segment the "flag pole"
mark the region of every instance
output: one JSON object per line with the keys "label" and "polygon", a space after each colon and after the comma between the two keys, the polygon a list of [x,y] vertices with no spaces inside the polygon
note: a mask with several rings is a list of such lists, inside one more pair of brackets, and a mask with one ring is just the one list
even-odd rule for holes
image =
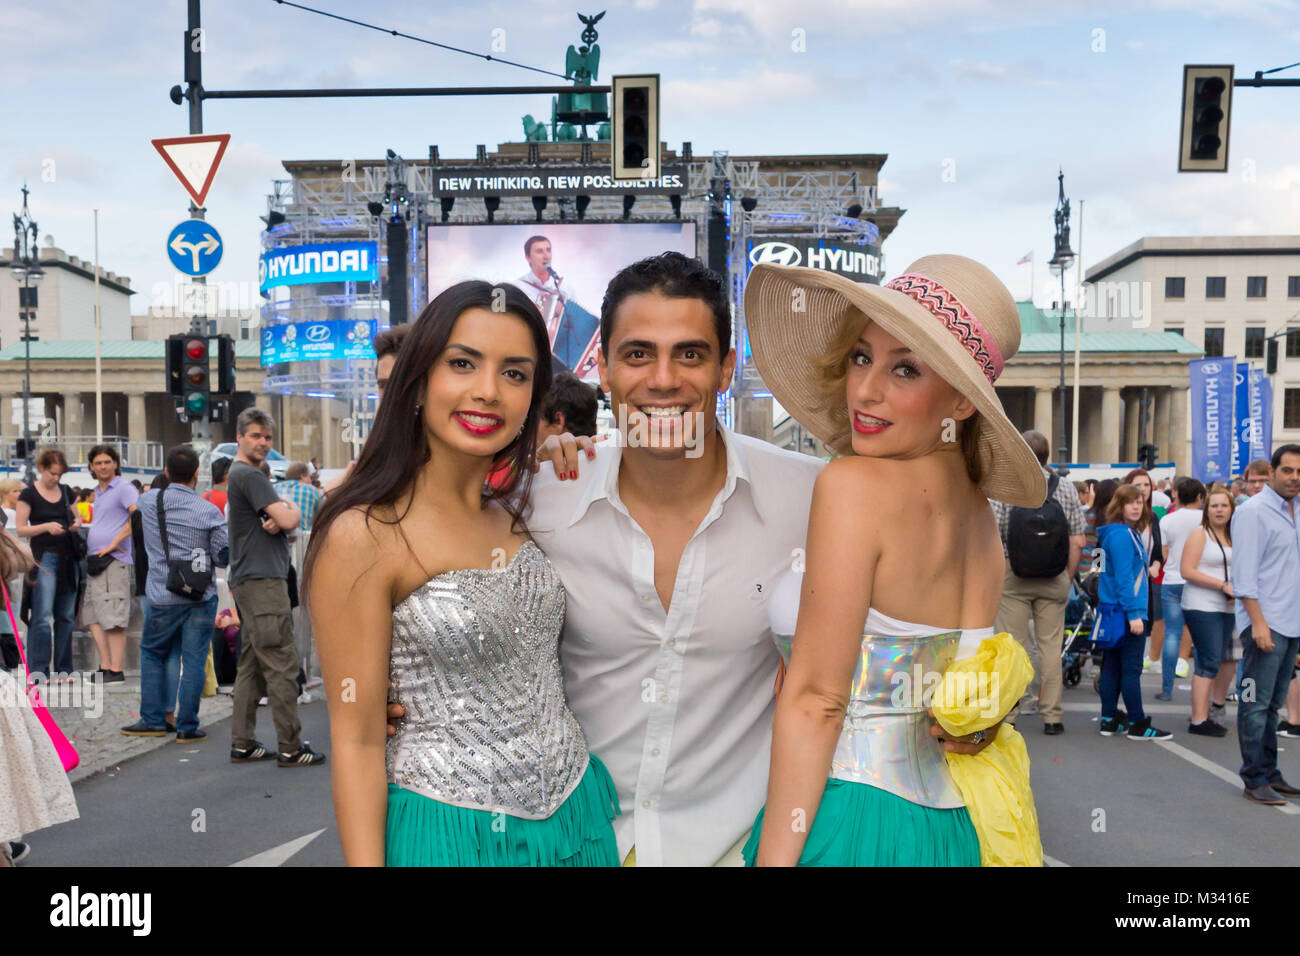
{"label": "flag pole", "polygon": [[100,301],[100,262],[98,252],[98,209],[94,209],[94,257],[95,261],[94,280],[95,353],[96,419],[96,444],[103,444],[103,406],[101,345],[102,331]]}
{"label": "flag pole", "polygon": [[1079,200],[1079,250],[1076,271],[1076,298],[1075,303],[1076,319],[1074,369],[1072,429],[1072,447],[1075,451],[1075,459],[1080,461],[1079,443],[1081,336],[1082,281],[1084,268],[1083,249],[1083,212],[1084,200]]}

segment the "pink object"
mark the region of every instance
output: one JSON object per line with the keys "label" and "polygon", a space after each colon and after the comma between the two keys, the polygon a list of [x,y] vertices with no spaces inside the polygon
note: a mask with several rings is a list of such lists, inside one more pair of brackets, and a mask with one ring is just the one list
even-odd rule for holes
{"label": "pink object", "polygon": [[[28,698],[33,710],[52,741],[65,771],[69,772],[79,764],[79,754],[57,725],[52,715],[41,699],[37,689],[33,688],[28,691]],[[0,592],[3,592],[6,609],[23,662],[26,676],[30,681],[30,674],[23,646],[23,641],[18,638],[18,629],[5,583],[0,579]]]}

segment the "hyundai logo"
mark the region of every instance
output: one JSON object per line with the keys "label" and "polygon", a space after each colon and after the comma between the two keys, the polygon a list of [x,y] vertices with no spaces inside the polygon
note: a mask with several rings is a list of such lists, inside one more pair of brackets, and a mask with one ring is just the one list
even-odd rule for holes
{"label": "hyundai logo", "polygon": [[309,326],[304,333],[306,340],[313,342],[321,342],[327,340],[330,336],[330,328],[326,325],[318,324]]}
{"label": "hyundai logo", "polygon": [[1202,366],[1202,373],[1207,376],[1220,374],[1221,366],[1219,363],[1209,363]]}
{"label": "hyundai logo", "polygon": [[751,251],[750,256],[751,265],[770,264],[784,266],[796,266],[800,264],[802,258],[800,249],[786,242],[770,241],[756,245]]}

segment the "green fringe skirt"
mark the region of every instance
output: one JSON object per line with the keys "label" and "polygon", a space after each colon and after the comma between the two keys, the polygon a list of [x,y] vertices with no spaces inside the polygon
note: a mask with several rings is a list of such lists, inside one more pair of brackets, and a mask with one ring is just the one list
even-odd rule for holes
{"label": "green fringe skirt", "polygon": [[577,867],[618,866],[620,862],[611,821],[620,811],[614,784],[603,764],[592,754],[588,767],[575,790],[550,817],[537,821],[494,812],[457,807],[391,784],[388,788],[386,839],[386,865],[467,867],[486,866],[560,866]]}
{"label": "green fringe skirt", "polygon": [[[925,807],[870,785],[831,778],[827,785],[798,865],[830,867],[955,866],[979,867],[980,848],[974,827],[966,808],[940,809]],[[760,809],[750,837],[742,851],[747,867],[755,864],[764,814]]]}

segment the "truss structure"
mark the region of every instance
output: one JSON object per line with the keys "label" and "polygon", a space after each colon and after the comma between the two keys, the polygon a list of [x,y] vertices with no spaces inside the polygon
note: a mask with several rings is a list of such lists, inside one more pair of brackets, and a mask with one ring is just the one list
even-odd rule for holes
{"label": "truss structure", "polygon": [[[768,394],[748,355],[743,303],[749,244],[754,237],[832,237],[840,242],[879,246],[880,229],[866,217],[878,212],[875,184],[863,185],[859,170],[843,168],[767,169],[756,159],[734,160],[723,150],[706,157],[686,160],[688,179],[680,199],[680,219],[696,221],[697,254],[707,256],[707,225],[715,204],[723,210],[728,226],[728,278],[733,306],[737,371],[731,392],[720,405],[726,423],[732,420],[737,399]],[[424,231],[429,224],[485,223],[486,211],[481,199],[460,198],[444,213],[435,188],[436,177],[456,165],[390,156],[384,160],[294,165],[293,178],[273,181],[267,212],[282,220],[262,234],[262,248],[345,240],[378,242],[385,263],[385,222],[395,203],[409,225],[408,291],[414,312],[428,298]],[[380,282],[275,288],[263,309],[263,324],[340,318],[377,319],[381,327],[389,324]],[[269,368],[264,387],[270,392],[336,399],[349,403],[348,415],[366,417],[376,393],[372,361],[335,361]],[[663,222],[679,220],[667,195],[637,195],[632,221]],[[583,222],[624,222],[622,195],[592,195]],[[537,221],[530,197],[504,196],[494,217],[497,222],[529,223]],[[578,222],[573,196],[551,196],[545,221]],[[710,197],[719,182],[725,183],[724,195]],[[850,206],[863,208],[857,218],[848,216]],[[374,215],[371,204],[379,204],[384,213]],[[607,163],[590,164],[605,173]],[[487,162],[481,150],[477,162]]]}

